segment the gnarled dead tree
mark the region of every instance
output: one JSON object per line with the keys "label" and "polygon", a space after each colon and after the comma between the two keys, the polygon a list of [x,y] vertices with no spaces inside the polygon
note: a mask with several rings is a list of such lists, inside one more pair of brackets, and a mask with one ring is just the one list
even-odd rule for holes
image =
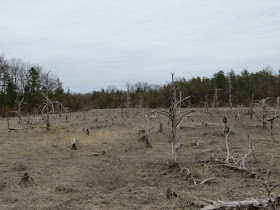
{"label": "gnarled dead tree", "polygon": [[[259,101],[256,102],[258,103],[254,103],[254,107],[255,109],[254,111],[252,107],[251,113],[253,113],[250,115],[254,115],[258,120],[262,121],[263,128],[266,128],[267,123],[268,119],[268,108],[270,107],[268,103],[268,100],[272,99],[274,97],[267,97],[267,98],[259,100]],[[258,115],[258,111],[260,110],[262,114],[262,115],[260,118]]]}
{"label": "gnarled dead tree", "polygon": [[[275,210],[279,209],[280,201],[280,195],[278,195],[272,192],[278,187],[280,187],[280,184],[278,183],[274,185],[268,182],[269,174],[267,170],[266,172],[266,176],[262,178],[262,184],[265,188],[267,193],[267,197],[263,199],[259,199],[253,198],[245,200],[237,201],[220,201],[220,200],[212,202],[212,204],[204,207],[200,210],[205,210],[232,209],[265,209],[271,209]],[[255,154],[253,149],[251,149],[250,149],[248,153],[244,155],[241,162],[241,166],[245,166],[245,159],[247,155],[252,154],[256,162],[259,174],[262,175],[263,173],[258,160]],[[252,148],[252,142],[248,134],[248,138],[250,142],[251,148]],[[230,156],[228,151],[227,159],[230,160]]]}
{"label": "gnarled dead tree", "polygon": [[17,106],[17,110],[15,111],[17,115],[19,120],[18,123],[21,124],[21,119],[22,111],[22,107],[24,99],[23,97],[22,100],[19,101],[18,99],[18,95],[15,101],[15,102]]}
{"label": "gnarled dead tree", "polygon": [[45,93],[44,95],[45,99],[44,103],[39,107],[42,107],[41,110],[42,115],[44,115],[44,120],[46,124],[46,129],[49,130],[50,128],[50,114],[55,114],[55,110],[62,107],[63,109],[63,105],[60,102],[56,101],[54,101],[50,100],[48,96]]}
{"label": "gnarled dead tree", "polygon": [[250,137],[249,139],[249,143],[248,152],[244,154],[242,158],[241,159],[237,159],[232,155],[231,155],[230,151],[228,138],[231,132],[230,128],[228,128],[228,132],[225,136],[225,142],[226,146],[227,154],[225,159],[219,156],[215,153],[213,153],[213,156],[215,160],[216,161],[223,164],[224,166],[237,170],[245,172],[249,177],[254,177],[256,173],[249,168],[246,163],[245,160],[253,151],[252,143]]}
{"label": "gnarled dead tree", "polygon": [[169,109],[170,110],[158,109],[156,112],[167,117],[170,120],[171,124],[171,134],[168,134],[164,132],[160,132],[163,134],[167,136],[171,139],[172,143],[171,156],[172,154],[173,160],[173,164],[175,165],[179,164],[177,162],[177,152],[181,149],[182,145],[183,144],[179,144],[179,141],[178,128],[183,119],[189,114],[194,112],[194,110],[179,111],[182,103],[190,98],[190,96],[177,100],[177,94],[178,90],[175,86],[174,77],[174,73],[172,73],[172,98],[171,105]]}

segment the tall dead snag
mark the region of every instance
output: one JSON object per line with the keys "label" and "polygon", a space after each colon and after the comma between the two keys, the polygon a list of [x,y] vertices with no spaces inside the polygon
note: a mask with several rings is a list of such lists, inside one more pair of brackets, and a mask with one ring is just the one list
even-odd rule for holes
{"label": "tall dead snag", "polygon": [[217,113],[218,113],[219,102],[218,99],[218,91],[221,89],[215,88],[214,95],[214,97],[212,107],[215,108]]}
{"label": "tall dead snag", "polygon": [[177,160],[177,153],[182,146],[182,144],[179,144],[178,128],[183,119],[188,115],[193,112],[195,110],[179,111],[179,109],[182,103],[190,98],[190,96],[177,100],[177,93],[178,89],[175,86],[174,77],[174,73],[172,73],[172,98],[171,105],[168,111],[166,110],[160,109],[156,111],[158,113],[163,115],[167,117],[171,123],[171,135],[166,133],[162,132],[161,133],[167,136],[171,139],[172,143],[171,156],[172,154],[173,162],[174,166],[178,165]]}
{"label": "tall dead snag", "polygon": [[46,114],[45,115],[44,120],[45,120],[46,126],[46,130],[49,130],[50,126],[50,122],[49,120],[51,111],[54,115],[54,107],[53,102],[49,99],[47,95],[44,95],[45,99],[42,110],[42,115]]}
{"label": "tall dead snag", "polygon": [[83,119],[85,122],[86,118],[86,113],[88,110],[88,108],[86,107],[84,107],[81,112],[82,112],[83,115]]}
{"label": "tall dead snag", "polygon": [[208,95],[205,95],[205,111],[208,111],[209,107],[208,100]]}
{"label": "tall dead snag", "polygon": [[231,110],[232,106],[232,88],[231,77],[229,77],[229,107]]}
{"label": "tall dead snag", "polygon": [[250,119],[252,119],[254,112],[253,110],[254,106],[254,94],[252,94],[251,105],[250,110],[249,108]]}
{"label": "tall dead snag", "polygon": [[130,90],[131,86],[130,82],[126,82],[125,86],[127,90],[126,93],[126,108],[129,109],[130,105]]}
{"label": "tall dead snag", "polygon": [[143,101],[143,97],[141,93],[139,97],[139,108],[142,108]]}
{"label": "tall dead snag", "polygon": [[17,106],[17,110],[15,111],[18,116],[19,121],[18,122],[20,125],[21,123],[21,117],[22,111],[21,111],[24,99],[23,97],[21,101],[18,100],[18,95],[16,99],[15,102]]}

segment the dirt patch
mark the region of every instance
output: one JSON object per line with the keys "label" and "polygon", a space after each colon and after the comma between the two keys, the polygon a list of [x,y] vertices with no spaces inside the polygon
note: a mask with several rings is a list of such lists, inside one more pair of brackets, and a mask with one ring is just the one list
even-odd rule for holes
{"label": "dirt patch", "polygon": [[55,191],[61,193],[72,193],[79,192],[79,190],[77,190],[71,187],[63,186],[59,186],[55,188]]}
{"label": "dirt patch", "polygon": [[15,166],[10,169],[13,171],[25,171],[29,169],[24,165],[22,163],[18,163],[16,164],[15,165]]}

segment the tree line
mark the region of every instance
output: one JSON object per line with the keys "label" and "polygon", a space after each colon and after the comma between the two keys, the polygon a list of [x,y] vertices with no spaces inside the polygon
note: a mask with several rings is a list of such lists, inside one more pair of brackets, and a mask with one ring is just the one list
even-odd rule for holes
{"label": "tree line", "polygon": [[[112,85],[105,89],[95,90],[91,93],[81,94],[71,93],[69,89],[65,91],[59,78],[50,71],[46,73],[41,66],[27,63],[19,59],[14,58],[7,60],[2,56],[0,56],[0,112],[2,116],[6,113],[15,110],[16,102],[23,100],[23,113],[34,113],[43,102],[45,94],[51,99],[59,101],[66,107],[73,111],[79,110],[85,107],[92,108],[122,108],[127,107],[158,108],[160,107],[165,108],[170,106],[172,95],[171,88],[171,83],[160,85],[154,85],[143,82],[138,82],[134,84],[127,82],[125,90],[119,89]],[[231,93],[233,106],[242,104],[246,106],[251,105],[252,93],[255,99],[261,99],[269,96],[276,97],[280,95],[280,76],[274,74],[271,67],[267,66],[266,68],[255,73],[251,73],[245,69],[239,74],[232,70],[226,73],[221,69],[210,78],[204,77],[197,77],[187,80],[184,78],[175,78],[174,83],[181,93],[182,97],[191,96],[190,100],[186,104],[182,104],[183,107],[191,106],[194,107],[201,107],[207,102],[210,108],[214,99],[215,88],[219,102],[219,106],[229,106],[229,93]]]}
{"label": "tree line", "polygon": [[[181,105],[184,107],[203,107],[207,101],[209,107],[211,108],[214,100],[215,90],[216,88],[219,105],[225,107],[230,106],[229,95],[231,92],[231,101],[234,106],[240,105],[249,106],[251,105],[252,99],[257,100],[268,97],[276,97],[280,96],[280,79],[279,75],[274,75],[271,67],[267,66],[266,68],[255,73],[250,73],[245,68],[240,74],[236,74],[233,69],[226,73],[222,70],[221,70],[214,74],[212,78],[202,77],[197,77],[187,80],[184,78],[176,78],[174,83],[178,89],[181,92],[182,98],[189,96],[191,96],[190,100]],[[129,86],[129,90],[119,90],[113,86],[109,86],[106,90],[95,91],[87,96],[91,106],[97,108],[107,108],[126,107],[127,99],[127,93],[129,92],[130,99],[129,103],[131,107],[166,108],[170,106],[172,96],[171,83],[159,86],[160,85],[150,85],[144,82],[138,82]]]}

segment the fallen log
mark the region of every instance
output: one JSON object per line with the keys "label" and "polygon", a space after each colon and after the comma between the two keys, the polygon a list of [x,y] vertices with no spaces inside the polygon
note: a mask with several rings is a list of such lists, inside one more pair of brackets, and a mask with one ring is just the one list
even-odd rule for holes
{"label": "fallen log", "polygon": [[243,172],[245,173],[247,177],[255,178],[256,174],[257,173],[249,169],[245,168],[243,168],[239,166],[234,163],[229,162],[225,162],[224,160],[219,158],[215,158],[214,160],[219,163],[220,163],[224,166],[237,171]]}
{"label": "fallen log", "polygon": [[261,208],[268,207],[272,204],[271,202],[272,200],[273,204],[277,206],[280,202],[280,196],[274,195],[276,194],[271,194],[271,201],[270,198],[262,199],[256,199],[252,198],[247,200],[239,201],[214,201],[212,204],[212,205],[205,206],[204,208],[201,208],[201,210],[210,210],[227,209],[227,210],[239,208],[246,208],[246,209],[251,207],[254,208]]}

